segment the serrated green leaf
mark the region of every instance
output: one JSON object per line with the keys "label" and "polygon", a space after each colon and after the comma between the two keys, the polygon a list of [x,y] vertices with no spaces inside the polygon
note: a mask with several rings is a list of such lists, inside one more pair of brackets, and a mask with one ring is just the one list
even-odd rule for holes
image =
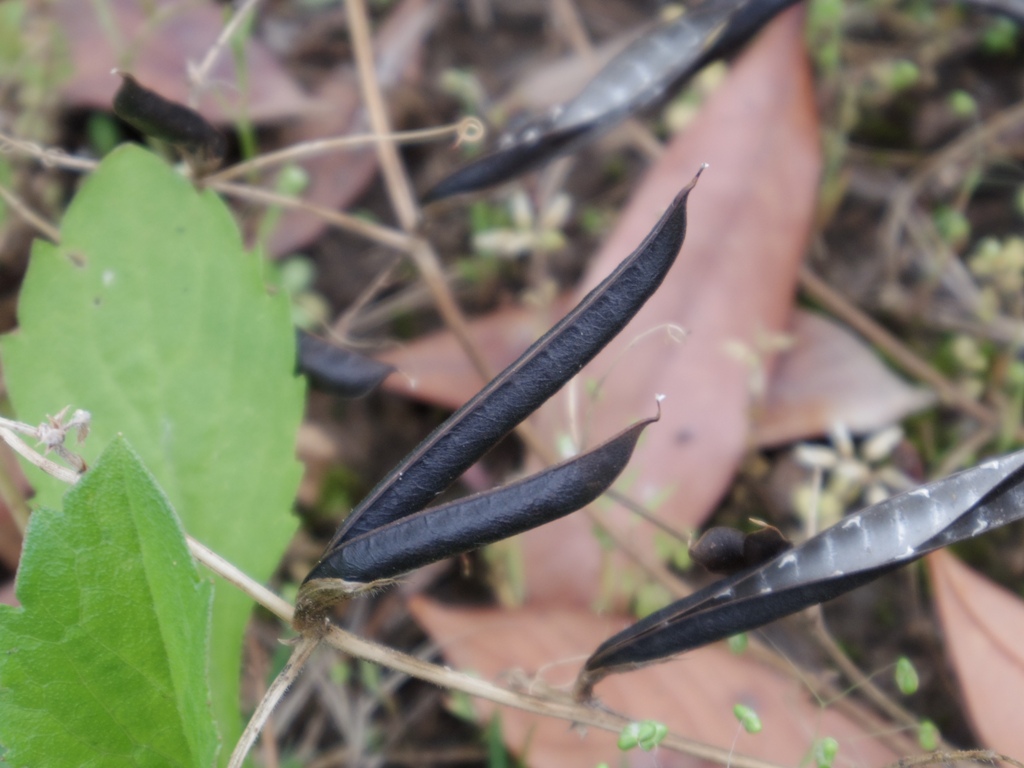
{"label": "serrated green leaf", "polygon": [[[4,373],[18,417],[34,423],[70,403],[93,413],[93,434],[82,449],[87,461],[118,432],[125,433],[167,494],[189,533],[260,581],[269,578],[297,524],[289,512],[300,475],[293,448],[303,402],[303,382],[293,377],[294,339],[286,297],[267,295],[259,259],[244,250],[236,224],[222,202],[210,192],[201,193],[159,159],[138,147],[126,146],[112,152],[83,184],[63,219],[60,246],[36,242],[19,303],[19,330],[2,340]],[[242,635],[251,610],[251,600],[224,583],[216,583],[210,668],[215,711],[223,737],[230,743],[240,731],[239,693]],[[54,480],[32,472],[42,503],[54,505],[61,491]]]}
{"label": "serrated green leaf", "polygon": [[211,766],[219,743],[213,724],[205,665],[213,585],[199,577],[174,512],[148,472],[123,439],[116,439],[79,483],[66,494],[63,512],[40,508],[31,517],[18,576],[17,596],[23,607],[0,606],[0,741],[9,749],[4,760],[14,766],[81,767],[142,766]]}

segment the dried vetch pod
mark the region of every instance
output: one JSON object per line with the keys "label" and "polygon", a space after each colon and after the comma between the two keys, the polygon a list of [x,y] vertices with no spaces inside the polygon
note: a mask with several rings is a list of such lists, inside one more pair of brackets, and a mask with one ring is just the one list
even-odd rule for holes
{"label": "dried vetch pod", "polygon": [[988,530],[1024,518],[1024,451],[1017,452],[892,498],[850,516],[802,544],[762,564],[719,581],[651,615],[604,642],[588,659],[575,683],[575,696],[581,700],[589,699],[594,685],[608,674],[631,670],[764,624],[845,593],[940,548],[977,536]]}
{"label": "dried vetch pod", "polygon": [[355,352],[339,347],[302,330],[297,330],[297,371],[306,375],[312,387],[346,398],[359,398],[374,390],[395,368],[390,365],[377,361]]}
{"label": "dried vetch pod", "polygon": [[144,134],[167,142],[177,147],[198,176],[211,172],[222,164],[226,152],[226,141],[223,135],[218,131],[197,112],[181,104],[167,99],[155,92],[142,86],[131,74],[114,70],[122,79],[122,83],[115,96],[113,106],[116,115]]}
{"label": "dried vetch pod", "polygon": [[426,202],[499,184],[535,168],[592,140],[629,116],[659,100],[711,61],[728,54],[747,40],[771,18],[797,0],[703,0],[689,6],[678,16],[653,26],[616,56],[572,100],[554,109],[550,115],[530,123],[515,134],[505,137],[497,150],[462,167],[441,181],[423,196]]}
{"label": "dried vetch pod", "polygon": [[510,484],[415,513],[345,542],[331,552],[315,569],[316,577],[343,580],[353,593],[425,565],[505,539],[565,516],[587,505],[608,489],[625,467],[644,428],[658,419],[652,418],[637,423],[596,448]]}
{"label": "dried vetch pod", "polygon": [[[686,201],[701,172],[686,185],[639,247],[557,324],[432,433],[397,466],[357,506],[335,534],[322,557],[303,582],[297,599],[295,625],[300,630],[317,631],[330,604],[350,593],[345,581],[332,573],[335,554],[353,540],[422,510],[428,503],[567,382],[623,329],[660,284],[679,252],[686,230]],[[429,551],[433,547],[424,524],[424,539],[412,545]],[[373,578],[373,573],[363,573],[360,578]]]}

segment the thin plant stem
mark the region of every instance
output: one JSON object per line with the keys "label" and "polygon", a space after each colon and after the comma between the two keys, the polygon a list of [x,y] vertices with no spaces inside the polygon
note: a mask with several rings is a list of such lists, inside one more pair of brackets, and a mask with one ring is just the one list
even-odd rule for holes
{"label": "thin plant stem", "polygon": [[274,152],[265,153],[248,161],[242,162],[205,177],[204,184],[222,182],[260,170],[325,154],[341,149],[347,150],[387,141],[406,144],[419,143],[455,136],[456,144],[477,142],[483,139],[486,130],[478,118],[466,117],[456,123],[434,128],[398,132],[385,136],[366,134],[312,140],[298,143]]}
{"label": "thin plant stem", "polygon": [[228,763],[228,768],[241,768],[249,752],[277,704],[297,678],[313,652],[319,644],[319,640],[309,637],[302,637],[298,641],[289,659],[263,697],[238,741]]}
{"label": "thin plant stem", "polygon": [[[440,314],[459,342],[483,381],[490,380],[492,372],[469,331],[468,325],[445,280],[439,258],[429,242],[421,240],[410,255],[433,296]],[[368,15],[363,0],[345,0],[350,25],[352,42],[362,93],[372,130],[383,138],[391,134],[390,125],[375,68]],[[391,203],[402,229],[411,233],[418,228],[420,213],[408,178],[394,143],[385,138],[375,145]]]}
{"label": "thin plant stem", "polygon": [[13,211],[45,237],[55,243],[60,243],[60,234],[58,229],[30,208],[16,195],[4,186],[0,184],[0,195]]}
{"label": "thin plant stem", "polygon": [[76,471],[63,466],[43,456],[37,452],[26,443],[12,430],[5,426],[0,426],[0,438],[25,459],[43,471],[59,480],[68,484],[75,484],[81,475]]}
{"label": "thin plant stem", "polygon": [[376,146],[390,200],[402,228],[408,232],[416,230],[420,216],[411,185],[394,142],[387,138],[391,133],[390,123],[376,71],[369,20],[364,0],[346,0],[345,6],[350,27],[354,56],[358,72],[362,95],[373,131],[382,138]]}
{"label": "thin plant stem", "polygon": [[260,0],[244,0],[234,13],[204,57],[201,63],[194,69],[190,67],[189,77],[192,85],[189,98],[189,103],[193,108],[197,105],[199,97],[211,70],[221,52],[231,38],[254,9]]}
{"label": "thin plant stem", "polygon": [[239,589],[283,621],[291,623],[294,611],[293,606],[273,592],[251,578],[235,566],[190,536],[187,539],[190,552],[196,559],[210,570]]}
{"label": "thin plant stem", "polygon": [[[571,702],[568,697],[563,701],[506,689],[475,677],[452,670],[395,650],[329,625],[322,640],[347,654],[440,686],[489,700],[494,703],[619,733],[628,723],[629,719],[600,709]],[[291,622],[293,607],[204,546],[189,537],[189,549],[197,559],[220,576],[235,585],[282,620]],[[670,734],[662,743],[663,747],[670,748],[705,759],[725,763],[728,751]],[[733,755],[731,764],[737,768],[780,768],[774,764],[754,758]]]}
{"label": "thin plant stem", "polygon": [[54,167],[74,171],[94,171],[99,163],[91,159],[72,156],[60,149],[44,147],[34,142],[19,139],[0,132],[0,153],[15,151],[35,158],[45,167]]}
{"label": "thin plant stem", "polygon": [[[497,704],[618,733],[632,721],[627,718],[599,708],[577,704],[568,699],[562,700],[505,689],[476,677],[433,664],[373,643],[331,626],[323,640],[335,648],[383,666],[403,672],[409,676],[447,688],[485,699]],[[729,758],[728,750],[699,743],[670,733],[660,746],[726,765]],[[730,764],[736,768],[775,768],[774,764],[751,757],[733,754]]]}
{"label": "thin plant stem", "polygon": [[[880,711],[894,722],[904,727],[913,729],[917,727],[919,720],[885,693],[882,689],[849,658],[830,633],[825,622],[823,612],[820,605],[810,609],[812,635],[818,645],[829,657],[853,687],[862,694]],[[950,746],[942,740],[939,744],[945,748]]]}
{"label": "thin plant stem", "polygon": [[224,181],[207,185],[214,190],[230,197],[290,209],[306,211],[320,217],[336,228],[408,254],[415,248],[416,238],[397,230],[339,211],[320,206],[292,197],[258,187]]}

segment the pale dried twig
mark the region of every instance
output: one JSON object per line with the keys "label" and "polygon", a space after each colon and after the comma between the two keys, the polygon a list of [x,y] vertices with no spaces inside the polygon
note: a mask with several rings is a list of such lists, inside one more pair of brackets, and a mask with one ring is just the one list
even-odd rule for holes
{"label": "pale dried twig", "polygon": [[189,99],[190,106],[195,107],[210,71],[224,47],[255,7],[260,0],[245,0],[234,13],[229,21],[224,27],[215,42],[207,52],[201,64],[196,67],[189,66],[189,76],[192,86]]}
{"label": "pale dried twig", "polygon": [[367,134],[311,140],[292,145],[281,150],[262,154],[248,161],[237,164],[205,177],[205,184],[226,181],[256,171],[287,163],[318,156],[340,149],[351,149],[386,141],[407,144],[424,142],[454,136],[456,145],[481,141],[485,134],[485,128],[479,118],[467,117],[454,124],[432,128],[399,132],[387,135]]}
{"label": "pale dried twig", "polygon": [[57,228],[36,213],[30,208],[16,195],[4,186],[0,184],[0,195],[13,211],[45,237],[55,243],[60,243],[60,234]]}
{"label": "pale dried twig", "polygon": [[317,639],[302,637],[298,641],[292,654],[285,665],[263,697],[238,741],[228,763],[228,768],[241,768],[248,754],[264,725],[287,690],[295,681],[319,643]]}

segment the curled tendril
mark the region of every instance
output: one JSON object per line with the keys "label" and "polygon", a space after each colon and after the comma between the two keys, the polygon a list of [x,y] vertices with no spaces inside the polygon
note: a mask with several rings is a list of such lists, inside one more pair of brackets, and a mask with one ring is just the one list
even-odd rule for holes
{"label": "curled tendril", "polygon": [[486,128],[480,119],[469,115],[458,122],[455,127],[456,135],[455,147],[458,147],[465,143],[477,143],[483,140],[486,135]]}

